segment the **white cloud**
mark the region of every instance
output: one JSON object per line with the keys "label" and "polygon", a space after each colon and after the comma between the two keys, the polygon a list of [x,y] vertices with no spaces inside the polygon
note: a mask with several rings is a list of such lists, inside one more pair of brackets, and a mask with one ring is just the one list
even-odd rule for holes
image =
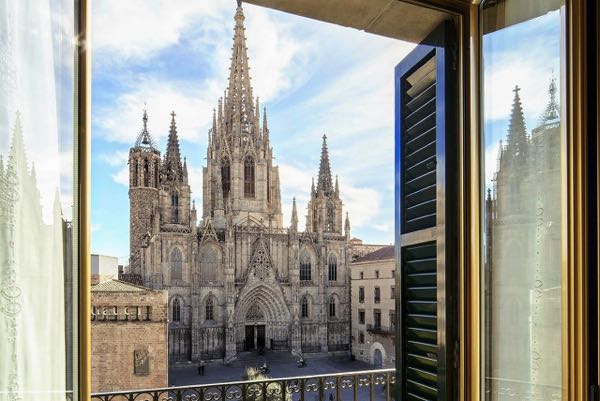
{"label": "white cloud", "polygon": [[201,218],[202,210],[202,201],[203,179],[203,167],[192,167],[188,164],[188,178],[192,193],[192,197],[196,202],[196,208],[198,211],[199,218]]}
{"label": "white cloud", "polygon": [[346,185],[340,189],[342,198],[345,205],[345,209],[349,214],[350,221],[353,228],[360,228],[372,226],[375,222],[378,215],[381,209],[381,194],[376,190],[372,188],[360,187],[355,187],[350,185]]}
{"label": "white cloud", "polygon": [[115,167],[116,166],[122,166],[128,162],[129,154],[127,151],[116,151],[112,153],[107,153],[97,154],[97,158],[107,165]]}
{"label": "white cloud", "polygon": [[230,2],[225,0],[217,1],[213,0],[208,1],[128,0],[103,0],[94,2],[92,11],[93,19],[92,44],[96,51],[105,51],[110,54],[109,58],[142,59],[150,58],[157,52],[180,41],[182,31],[195,21],[198,17],[214,15],[228,6],[231,8]]}
{"label": "white cloud", "polygon": [[112,179],[117,183],[127,187],[129,186],[129,170],[127,166],[126,166],[122,168],[116,173],[111,175]]}
{"label": "white cloud", "polygon": [[189,83],[173,82],[151,78],[153,79],[142,79],[135,90],[118,96],[113,102],[106,106],[99,106],[94,116],[94,126],[98,128],[100,132],[94,133],[108,140],[133,144],[142,128],[142,112],[145,101],[148,112],[148,130],[156,141],[168,136],[171,118],[170,113],[175,110],[178,134],[179,138],[195,142],[205,142],[209,124],[212,120],[212,105],[204,99],[200,90],[190,87]]}
{"label": "white cloud", "polygon": [[486,119],[498,119],[507,118],[510,114],[514,97],[514,88],[516,84],[521,88],[520,95],[521,101],[525,115],[537,117],[541,116],[549,100],[547,93],[552,72],[556,70],[555,66],[546,64],[535,58],[514,54],[513,57],[499,61],[487,71],[484,86],[484,115]]}

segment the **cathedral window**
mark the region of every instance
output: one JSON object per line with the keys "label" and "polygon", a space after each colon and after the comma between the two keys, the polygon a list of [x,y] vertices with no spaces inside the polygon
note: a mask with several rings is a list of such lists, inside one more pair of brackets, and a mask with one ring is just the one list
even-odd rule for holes
{"label": "cathedral window", "polygon": [[173,303],[172,310],[172,318],[173,322],[180,322],[181,318],[181,304],[180,300],[176,298]]}
{"label": "cathedral window", "polygon": [[144,163],[144,186],[147,187],[149,186],[149,165],[148,160],[145,160]]}
{"label": "cathedral window", "polygon": [[216,251],[212,247],[208,247],[202,251],[200,260],[200,264],[201,280],[206,281],[215,281],[217,278],[217,267],[218,269],[217,256]]}
{"label": "cathedral window", "polygon": [[337,281],[337,259],[335,255],[330,255],[328,263],[328,277],[329,281]]}
{"label": "cathedral window", "polygon": [[311,281],[312,279],[312,272],[311,259],[309,254],[308,253],[304,253],[301,259],[300,264],[300,280],[303,281]]}
{"label": "cathedral window", "polygon": [[229,159],[225,158],[222,162],[221,167],[221,173],[222,187],[223,195],[225,198],[229,196],[230,189],[231,185],[231,176],[230,172],[231,172]]}
{"label": "cathedral window", "polygon": [[309,316],[309,311],[308,300],[306,296],[305,295],[302,299],[301,304],[301,317],[304,318],[308,318]]}
{"label": "cathedral window", "polygon": [[139,168],[139,164],[136,160],[136,162],[134,162],[134,168],[132,184],[133,187],[137,187],[138,186]]}
{"label": "cathedral window", "polygon": [[182,256],[181,252],[178,248],[174,248],[171,253],[171,280],[182,280]]}
{"label": "cathedral window", "polygon": [[179,197],[178,195],[175,191],[171,196],[171,209],[172,215],[171,222],[174,223],[179,223]]}
{"label": "cathedral window", "polygon": [[333,204],[329,203],[327,207],[327,231],[332,232],[334,231],[334,208]]}
{"label": "cathedral window", "polygon": [[158,188],[159,186],[159,169],[157,165],[155,165],[154,170],[154,187]]}
{"label": "cathedral window", "polygon": [[336,305],[335,298],[333,295],[330,299],[329,304],[329,317],[336,317]]}
{"label": "cathedral window", "polygon": [[205,308],[205,313],[206,319],[204,320],[210,320],[210,321],[214,320],[214,302],[212,297],[207,300]]}
{"label": "cathedral window", "polygon": [[253,198],[255,195],[255,163],[251,156],[246,156],[244,163],[244,196],[246,197]]}

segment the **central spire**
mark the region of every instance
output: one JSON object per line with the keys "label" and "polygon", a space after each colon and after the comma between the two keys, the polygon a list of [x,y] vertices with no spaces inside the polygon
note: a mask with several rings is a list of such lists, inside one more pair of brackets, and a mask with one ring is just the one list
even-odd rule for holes
{"label": "central spire", "polygon": [[323,139],[320,162],[319,173],[317,185],[317,191],[319,192],[322,190],[326,195],[330,195],[333,191],[333,185],[330,164],[329,160],[327,143],[327,139],[326,135],[323,135]]}
{"label": "central spire", "polygon": [[256,138],[258,134],[258,127],[255,127],[256,123],[256,117],[254,107],[254,101],[250,79],[244,22],[245,18],[241,4],[238,0],[238,6],[234,18],[235,24],[228,90],[225,104],[226,114],[225,118],[226,124],[234,138],[250,136]]}
{"label": "central spire", "polygon": [[180,150],[175,119],[175,113],[173,110],[170,117],[172,117],[170,125],[167,147],[163,168],[168,180],[174,180],[181,181],[183,178],[183,167],[181,161]]}

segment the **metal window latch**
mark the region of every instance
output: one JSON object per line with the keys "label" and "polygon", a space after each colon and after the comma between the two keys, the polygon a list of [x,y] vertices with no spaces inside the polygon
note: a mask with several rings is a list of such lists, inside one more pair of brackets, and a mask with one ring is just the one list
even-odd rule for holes
{"label": "metal window latch", "polygon": [[599,385],[597,384],[592,384],[591,386],[590,384],[590,389],[589,400],[592,401],[600,401],[600,392]]}

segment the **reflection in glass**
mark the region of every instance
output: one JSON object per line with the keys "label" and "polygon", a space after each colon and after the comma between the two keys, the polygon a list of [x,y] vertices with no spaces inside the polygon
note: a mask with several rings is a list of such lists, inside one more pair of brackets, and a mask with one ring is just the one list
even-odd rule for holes
{"label": "reflection in glass", "polygon": [[483,312],[484,394],[486,400],[561,400],[561,351],[561,237],[562,233],[561,212],[563,197],[561,182],[564,172],[561,162],[561,141],[564,125],[560,92],[561,75],[561,10],[556,1],[509,0],[489,2],[483,8],[484,107],[483,126],[485,151],[484,236]]}
{"label": "reflection in glass", "polygon": [[73,275],[73,163],[73,41],[74,1],[59,0],[43,2],[24,0],[9,0],[0,3],[0,401],[57,400],[72,399],[75,360],[73,355],[76,321],[73,317],[77,310],[73,305],[77,277]]}

